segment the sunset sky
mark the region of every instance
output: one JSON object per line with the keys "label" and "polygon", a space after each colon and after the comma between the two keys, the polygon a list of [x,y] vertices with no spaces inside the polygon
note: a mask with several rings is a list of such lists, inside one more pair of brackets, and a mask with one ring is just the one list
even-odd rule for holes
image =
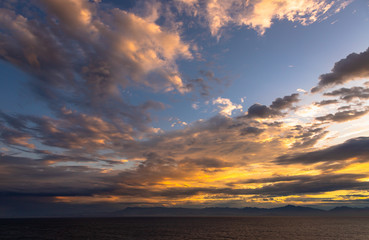
{"label": "sunset sky", "polygon": [[127,1],[109,0],[2,0],[0,7],[0,216],[43,215],[71,212],[76,213],[114,211],[130,206],[201,207],[274,207],[290,204],[328,209],[337,206],[365,207],[369,202],[369,4],[367,0],[172,0],[168,1],[150,0]]}

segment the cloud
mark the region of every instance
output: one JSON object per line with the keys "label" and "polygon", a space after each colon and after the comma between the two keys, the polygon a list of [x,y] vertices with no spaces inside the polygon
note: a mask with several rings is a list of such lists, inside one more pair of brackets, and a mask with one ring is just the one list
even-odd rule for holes
{"label": "cloud", "polygon": [[362,189],[368,189],[369,185],[367,182],[358,181],[358,179],[365,177],[365,175],[357,174],[334,174],[330,175],[321,175],[305,177],[295,177],[295,180],[277,183],[270,185],[265,186],[260,189],[255,189],[253,193],[258,194],[277,196],[287,196],[293,194],[312,193],[316,193],[332,191],[339,190]]}
{"label": "cloud", "polygon": [[[64,1],[44,0],[27,3],[27,8],[31,8],[35,11],[22,11],[26,8],[16,8],[22,3],[17,1],[13,2],[14,8],[0,8],[0,15],[0,59],[11,63],[32,76],[29,80],[29,84],[36,95],[48,104],[53,111],[59,112],[63,106],[78,106],[78,110],[101,117],[123,119],[134,128],[141,130],[148,129],[144,125],[148,123],[148,114],[144,112],[142,106],[134,106],[125,102],[120,89],[130,86],[137,87],[147,87],[153,91],[176,91],[183,93],[190,91],[185,85],[175,63],[179,59],[192,59],[190,45],[182,40],[179,32],[166,29],[147,19],[127,11],[105,7],[90,1],[80,1],[70,0]],[[145,113],[137,118],[138,112]]]}
{"label": "cloud", "polygon": [[236,184],[261,183],[267,183],[268,185],[256,190],[262,194],[275,195],[279,196],[284,195],[307,193],[314,193],[332,191],[336,190],[351,189],[363,187],[368,188],[368,183],[363,183],[356,180],[366,176],[359,174],[325,174],[323,175],[306,175],[284,176],[280,176],[268,178],[255,179],[251,179],[238,182]]}
{"label": "cloud", "polygon": [[267,118],[272,117],[278,115],[280,115],[280,112],[272,109],[264,105],[263,105],[256,103],[249,107],[247,115],[247,117],[254,118]]}
{"label": "cloud", "polygon": [[293,103],[299,102],[299,97],[298,99],[299,94],[295,93],[288,96],[284,96],[283,98],[278,98],[271,103],[270,108],[277,110],[283,110],[281,109],[291,108]]}
{"label": "cloud", "polygon": [[199,92],[201,96],[205,97],[208,96],[209,96],[209,92],[211,88],[210,87],[203,78],[195,78],[197,79],[192,79],[187,81],[186,88],[191,91],[193,91],[196,89],[198,90],[195,92]]}
{"label": "cloud", "polygon": [[265,129],[262,129],[254,127],[248,127],[241,129],[241,135],[246,135],[251,134],[258,135],[265,131]]}
{"label": "cloud", "polygon": [[13,1],[14,8],[0,8],[0,58],[18,67],[31,75],[29,82],[31,89],[52,111],[53,117],[42,117],[27,115],[12,115],[6,114],[1,116],[6,123],[1,133],[1,141],[13,147],[35,148],[34,143],[38,144],[37,148],[56,148],[60,151],[70,151],[69,153],[63,152],[65,157],[54,158],[53,161],[79,160],[81,155],[94,161],[103,158],[124,158],[123,150],[134,145],[134,140],[158,133],[158,129],[148,126],[151,121],[150,110],[160,110],[166,107],[162,103],[150,101],[137,105],[129,104],[121,90],[127,87],[146,87],[152,91],[176,91],[180,93],[191,91],[199,91],[201,95],[209,95],[209,87],[206,81],[218,81],[211,72],[203,71],[204,79],[192,83],[195,87],[189,88],[179,72],[176,61],[180,59],[192,60],[191,45],[183,41],[179,31],[161,26],[154,22],[152,16],[147,18],[134,13],[113,8],[89,1],[68,1],[42,0],[27,3],[27,7],[35,11],[23,11],[24,7],[16,8],[23,2]]}
{"label": "cloud", "polygon": [[359,53],[353,53],[349,54],[346,58],[339,60],[341,61],[336,62],[333,68],[330,73],[323,74],[320,76],[318,86],[314,87],[311,92],[315,93],[327,87],[345,83],[354,80],[369,77],[369,47],[366,51]]}
{"label": "cloud", "polygon": [[360,138],[350,139],[343,143],[324,149],[305,153],[295,154],[290,155],[290,154],[280,156],[274,161],[278,164],[286,165],[289,164],[298,164],[296,163],[305,164],[311,164],[321,162],[325,162],[344,161],[353,158],[364,161],[368,160],[369,154],[369,137],[358,137]]}
{"label": "cloud", "polygon": [[340,99],[344,100],[348,102],[354,99],[369,99],[369,90],[368,88],[358,87],[354,87],[350,88],[341,88],[337,90],[335,90],[331,92],[324,93],[325,96],[340,96]]}
{"label": "cloud", "polygon": [[[254,1],[247,1],[233,0],[229,1],[213,0],[209,0],[204,2],[205,10],[197,9],[204,17],[207,21],[212,35],[219,37],[221,30],[225,27],[229,25],[246,26],[255,29],[259,34],[263,34],[267,28],[270,28],[274,20],[280,20],[285,19],[289,21],[301,23],[303,25],[307,25],[326,18],[331,14],[339,11],[352,1],[339,1],[335,2],[320,0],[321,1],[309,0],[289,1],[285,0],[281,1],[272,1],[268,0]],[[195,4],[191,4],[192,9]]]}
{"label": "cloud", "polygon": [[198,110],[200,106],[199,107],[199,103],[193,103],[191,106],[193,109]]}
{"label": "cloud", "polygon": [[332,100],[323,100],[319,102],[315,102],[314,104],[320,106],[328,105],[333,104],[335,104],[339,102],[338,100],[334,99]]}
{"label": "cloud", "polygon": [[328,114],[324,116],[314,118],[317,120],[320,121],[327,121],[342,122],[349,121],[355,119],[356,119],[365,115],[369,112],[369,109],[366,109],[361,111],[359,110],[349,110],[337,112],[333,114]]}
{"label": "cloud", "polygon": [[[113,191],[117,186],[112,177],[103,173],[100,169],[81,166],[51,166],[44,164],[46,162],[24,157],[1,155],[1,168],[2,170],[0,186],[0,196],[46,197],[65,196],[91,196],[95,194],[101,194]],[[15,176],[23,176],[21,177],[13,177]],[[24,184],[26,183],[33,183],[31,184]]]}
{"label": "cloud", "polygon": [[[249,118],[232,118],[219,114],[214,117],[207,120],[198,121],[190,124],[185,128],[156,135],[145,141],[122,144],[126,147],[120,150],[121,154],[125,155],[127,159],[142,158],[148,152],[152,152],[164,158],[172,158],[174,163],[186,158],[198,159],[219,158],[221,155],[225,162],[239,163],[243,162],[244,157],[248,155],[270,158],[274,154],[268,154],[269,151],[286,148],[281,141],[277,140],[282,129],[280,125],[272,126],[265,129],[266,136],[262,136],[258,133],[264,129],[261,124]],[[272,134],[276,134],[275,139],[271,139],[266,142],[262,142],[264,138],[268,138]],[[251,162],[255,160],[253,157],[247,161]],[[248,133],[247,138],[244,134]]]}
{"label": "cloud", "polygon": [[[63,108],[57,119],[49,117],[39,117],[24,115],[17,115],[17,119],[6,114],[2,113],[3,119],[7,126],[3,126],[2,137],[7,144],[23,145],[25,146],[30,145],[24,140],[36,140],[46,146],[63,148],[68,150],[73,149],[77,150],[94,152],[99,150],[113,147],[118,143],[129,142],[133,140],[134,132],[130,125],[118,120],[114,121],[105,121],[101,118],[85,114],[79,113]],[[9,127],[18,126],[17,130]]]}
{"label": "cloud", "polygon": [[[49,203],[61,196],[69,200],[80,197],[95,199],[112,196],[119,202],[140,201],[156,205],[176,199],[184,204],[184,197],[206,195],[218,201],[223,196],[234,198],[262,196],[287,196],[291,194],[317,193],[338,190],[359,190],[368,186],[359,180],[365,175],[343,174],[319,176],[310,176],[280,179],[272,179],[274,174],[282,170],[277,166],[285,164],[272,161],[287,152],[295,153],[297,148],[304,152],[325,135],[325,129],[316,125],[298,125],[293,128],[282,123],[250,118],[232,118],[221,114],[209,119],[195,122],[183,129],[161,133],[139,141],[124,138],[120,135],[128,131],[122,130],[113,123],[96,117],[64,109],[58,119],[26,116],[22,115],[15,116],[2,114],[3,123],[9,128],[17,126],[23,131],[29,133],[34,139],[38,139],[46,146],[56,146],[66,151],[61,153],[39,152],[34,159],[6,156],[7,161],[2,164],[0,169],[10,169],[9,164],[18,164],[9,173],[25,176],[16,181],[12,180],[12,175],[6,175],[4,184],[12,187],[3,189],[3,194],[9,197],[19,197],[50,198]],[[257,179],[270,178],[270,182],[264,184],[242,183],[242,178],[252,179],[259,174]],[[303,174],[306,169],[283,167],[284,174]],[[365,146],[350,151],[364,161],[366,159]],[[37,170],[47,171],[52,167],[51,176],[42,175],[42,182],[38,181],[41,173],[32,173]],[[18,188],[23,178],[34,186],[30,189]],[[126,161],[122,168],[114,169],[117,156]],[[151,102],[142,107],[161,107]],[[241,187],[230,184],[234,182],[246,185]],[[59,180],[69,176],[69,180],[64,183]],[[332,166],[326,165],[312,170],[327,168]],[[70,185],[75,180],[82,184]],[[82,163],[88,166],[75,166]],[[28,164],[33,160],[36,165]],[[98,186],[94,190],[90,186]],[[106,171],[99,165],[105,166]],[[104,138],[104,142],[97,141]],[[81,139],[75,138],[76,134]],[[360,148],[363,152],[360,156]],[[115,152],[107,154],[103,152]],[[341,152],[336,155],[342,156]],[[77,175],[78,170],[82,173]],[[36,153],[35,148],[32,155]],[[93,200],[82,200],[86,202]]]}
{"label": "cloud", "polygon": [[[176,89],[182,93],[184,85],[178,72],[174,61],[178,56],[182,56],[186,58],[192,58],[191,54],[189,51],[189,45],[182,42],[178,33],[166,32],[154,23],[145,20],[131,13],[115,9],[112,10],[113,16],[113,20],[116,21],[116,27],[117,31],[109,34],[113,35],[108,40],[112,41],[116,49],[112,49],[113,51],[117,50],[122,54],[123,60],[128,66],[126,74],[133,80],[159,90],[161,89],[168,90]],[[144,76],[155,71],[163,78],[164,82],[159,79],[156,81],[147,81],[141,82]]]}
{"label": "cloud", "polygon": [[171,127],[173,127],[177,125],[181,126],[185,126],[189,125],[185,122],[180,120],[181,119],[175,118],[170,118],[169,121],[174,121],[171,125]]}
{"label": "cloud", "polygon": [[294,130],[298,133],[294,136],[295,141],[293,145],[292,146],[296,148],[305,148],[314,146],[317,142],[327,135],[329,133],[324,128],[318,127],[314,126],[308,127],[296,126]]}
{"label": "cloud", "polygon": [[269,118],[283,115],[282,110],[289,109],[287,108],[292,108],[293,104],[300,101],[301,100],[297,97],[300,95],[295,93],[284,97],[275,99],[269,107],[265,105],[259,104],[258,103],[254,104],[249,107],[248,112],[245,116],[251,118]]}
{"label": "cloud", "polygon": [[200,70],[199,73],[202,76],[197,78],[188,80],[186,81],[185,88],[186,89],[195,93],[199,93],[201,97],[205,97],[205,98],[210,96],[210,92],[212,89],[211,84],[214,83],[218,84],[225,83],[226,83],[226,79],[225,78],[221,79],[215,76],[214,72],[207,70]]}
{"label": "cloud", "polygon": [[[150,196],[153,191],[160,189],[165,180],[169,184],[187,180],[196,179],[205,172],[210,173],[213,171],[221,170],[225,168],[229,168],[237,164],[214,157],[196,157],[198,158],[191,157],[177,158],[165,156],[159,151],[155,152],[147,152],[144,154],[145,160],[139,163],[136,169],[128,169],[120,173],[117,180],[122,187],[122,189],[117,192],[117,194],[140,195],[145,195]],[[145,186],[149,188],[139,188]],[[133,189],[137,189],[136,193]]]}
{"label": "cloud", "polygon": [[31,135],[28,134],[24,132],[19,131],[15,129],[12,129],[0,124],[0,137],[1,141],[8,145],[13,145],[22,146],[28,148],[35,148],[34,144],[28,142],[31,138]]}
{"label": "cloud", "polygon": [[197,159],[185,158],[179,162],[180,166],[186,166],[184,165],[191,166],[197,166],[199,167],[208,169],[209,168],[222,168],[234,166],[235,165],[231,163],[226,161],[215,158],[201,158]]}
{"label": "cloud", "polygon": [[339,190],[348,190],[361,189],[366,190],[369,186],[367,182],[358,181],[358,179],[365,177],[365,175],[357,174],[326,174],[328,175],[306,176],[278,177],[253,181],[254,180],[249,180],[249,182],[264,182],[273,183],[257,188],[173,188],[153,194],[175,198],[192,196],[202,194],[220,194],[237,196],[238,195],[259,195],[276,197],[279,196],[286,196],[294,194],[318,193]]}
{"label": "cloud", "polygon": [[233,111],[238,110],[242,111],[243,107],[239,104],[235,104],[230,101],[230,99],[218,97],[212,101],[213,104],[218,106],[219,110],[219,113],[226,116],[231,116]]}

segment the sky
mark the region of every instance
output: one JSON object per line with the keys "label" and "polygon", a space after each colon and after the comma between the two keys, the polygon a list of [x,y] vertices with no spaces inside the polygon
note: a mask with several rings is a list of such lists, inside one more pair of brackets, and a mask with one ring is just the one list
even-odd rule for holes
{"label": "sky", "polygon": [[369,33],[369,3],[364,0],[171,0],[167,1],[67,0],[3,0],[0,7],[0,217],[35,216],[52,216],[72,213],[80,214],[116,211],[132,206],[143,207],[277,207],[289,204],[327,209],[337,206],[366,207],[369,202]]}

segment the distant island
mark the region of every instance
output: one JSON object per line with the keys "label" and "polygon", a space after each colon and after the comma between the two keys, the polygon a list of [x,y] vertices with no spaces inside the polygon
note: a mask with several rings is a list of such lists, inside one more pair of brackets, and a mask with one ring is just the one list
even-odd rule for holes
{"label": "distant island", "polygon": [[283,207],[269,208],[265,208],[249,207],[241,208],[213,207],[196,209],[198,208],[178,208],[156,207],[128,207],[123,210],[112,213],[111,215],[117,217],[148,217],[161,216],[166,217],[197,216],[209,217],[212,216],[283,216],[354,216],[369,217],[369,207],[363,208],[356,208],[343,206],[341,207],[336,207],[330,210],[323,210],[315,208],[298,206],[288,205]]}
{"label": "distant island", "polygon": [[248,207],[242,208],[220,207],[195,208],[173,207],[128,207],[124,209],[116,211],[105,211],[101,209],[96,209],[94,212],[93,208],[83,210],[71,209],[60,208],[60,212],[54,209],[45,213],[36,208],[34,212],[25,212],[23,211],[18,214],[7,215],[0,212],[0,219],[11,218],[99,218],[132,217],[265,217],[281,216],[302,217],[369,217],[369,207],[360,208],[354,207],[342,206],[327,210],[310,207],[287,205],[282,207],[268,208]]}

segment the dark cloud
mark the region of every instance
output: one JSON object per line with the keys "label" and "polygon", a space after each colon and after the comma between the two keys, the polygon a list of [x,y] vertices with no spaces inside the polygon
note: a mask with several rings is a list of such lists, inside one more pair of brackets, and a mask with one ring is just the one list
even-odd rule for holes
{"label": "dark cloud", "polygon": [[328,173],[337,171],[345,168],[352,164],[352,162],[350,161],[336,161],[338,162],[330,161],[332,162],[327,161],[329,162],[324,162],[316,166],[315,169],[320,170],[325,173]]}
{"label": "dark cloud", "polygon": [[358,137],[360,138],[351,139],[341,144],[336,145],[325,149],[304,153],[296,154],[289,154],[280,156],[273,161],[278,164],[284,165],[289,164],[298,164],[296,163],[305,164],[311,164],[321,162],[327,162],[342,161],[347,160],[352,158],[356,158],[361,161],[365,161],[369,159],[369,137]]}
{"label": "dark cloud", "polygon": [[166,108],[166,107],[163,103],[151,100],[149,100],[140,105],[140,108],[144,110],[153,109],[158,110],[162,110]]}
{"label": "dark cloud", "polygon": [[351,109],[353,107],[350,105],[348,106],[344,106],[337,108],[337,110],[342,111]]}
{"label": "dark cloud", "polygon": [[304,148],[314,146],[318,141],[324,137],[325,137],[328,132],[323,129],[325,128],[315,127],[316,126],[308,127],[296,126],[294,130],[298,132],[298,134],[294,136],[295,142],[292,147]]}
{"label": "dark cloud", "polygon": [[216,168],[222,168],[234,166],[235,164],[233,163],[218,159],[214,158],[196,158],[198,159],[190,158],[186,158],[180,161],[179,162],[179,167],[193,167],[191,168],[199,167],[203,169]]}
{"label": "dark cloud", "polygon": [[14,145],[26,147],[30,148],[34,148],[34,145],[29,143],[28,142],[28,141],[31,137],[32,136],[26,133],[13,129],[7,128],[6,126],[2,126],[0,123],[0,140],[7,145]]}
{"label": "dark cloud", "polygon": [[197,73],[201,76],[200,77],[193,79],[187,80],[186,83],[185,88],[189,91],[193,92],[193,94],[200,94],[200,96],[206,98],[210,96],[212,92],[214,84],[219,85],[227,85],[229,81],[229,77],[224,77],[220,78],[216,76],[214,72],[209,70],[201,70]]}
{"label": "dark cloud", "polygon": [[226,185],[233,186],[237,184],[242,184],[261,183],[267,183],[286,182],[294,181],[298,180],[301,181],[306,180],[311,178],[311,176],[307,175],[297,175],[293,176],[278,176],[266,178],[251,179],[243,180],[235,182],[232,182]]}
{"label": "dark cloud", "polygon": [[208,80],[213,81],[219,83],[225,82],[223,80],[215,76],[214,72],[207,70],[200,70],[199,73],[203,76],[207,78]]}
{"label": "dark cloud", "polygon": [[186,83],[186,88],[187,88],[191,91],[195,91],[193,90],[198,89],[197,91],[199,92],[201,96],[206,97],[210,95],[210,92],[211,88],[206,82],[203,78],[195,78],[197,79],[193,79],[189,80],[187,84]]}
{"label": "dark cloud", "polygon": [[[362,174],[324,174],[315,176],[307,175],[283,176],[268,178],[256,179],[252,179],[242,182],[245,183],[271,183],[274,185],[263,187],[264,190],[268,189],[282,192],[285,196],[290,194],[286,193],[290,190],[295,193],[306,193],[323,192],[336,190],[349,189],[358,187],[363,186],[368,187],[368,184],[362,184],[356,180],[367,176]],[[297,188],[300,184],[301,189]]]}
{"label": "dark cloud", "polygon": [[33,159],[25,157],[13,156],[2,154],[0,156],[2,173],[0,177],[0,197],[9,196],[40,197],[71,196],[92,196],[95,194],[111,193],[117,186],[112,177],[101,172],[101,169],[89,167],[68,165],[52,166],[46,164],[38,159]]}
{"label": "dark cloud", "polygon": [[281,127],[283,124],[283,122],[280,122],[276,121],[275,122],[271,122],[271,123],[268,122],[264,122],[263,124],[270,127]]}
{"label": "dark cloud", "polygon": [[240,132],[241,135],[246,135],[251,134],[258,135],[265,131],[265,129],[263,129],[255,127],[247,127],[240,130]]}
{"label": "dark cloud", "polygon": [[210,71],[202,70],[200,70],[200,74],[201,74],[206,77],[210,79],[214,79],[214,73]]}
{"label": "dark cloud", "polygon": [[363,116],[369,112],[369,109],[368,109],[360,111],[361,110],[349,110],[337,112],[334,114],[328,114],[324,116],[318,117],[316,117],[316,120],[321,121],[328,121],[341,122],[348,121],[359,118],[359,117]]}
{"label": "dark cloud", "polygon": [[331,175],[321,175],[305,177],[291,181],[285,182],[281,182],[263,187],[258,191],[258,194],[265,194],[275,196],[287,196],[292,194],[316,193],[332,191],[340,190],[369,189],[369,184],[366,182],[362,182],[357,179],[361,178],[366,177],[366,175],[358,174],[333,174]]}
{"label": "dark cloud", "polygon": [[[46,146],[63,148],[69,150],[73,149],[93,153],[97,150],[113,148],[116,144],[122,144],[133,140],[131,136],[135,134],[134,133],[131,126],[121,121],[107,121],[98,117],[79,113],[65,109],[62,109],[57,119],[46,117],[38,117],[26,115],[17,115],[16,118],[4,113],[0,117],[2,117],[3,121],[7,126],[3,126],[0,134],[4,142],[9,144],[22,145],[24,146],[29,145],[28,140],[36,140]],[[142,108],[157,107],[161,107],[153,103],[149,103]],[[19,128],[10,128],[16,126]]]}
{"label": "dark cloud", "polygon": [[265,105],[263,105],[256,103],[249,107],[247,116],[245,117],[254,118],[267,118],[274,117],[279,115],[283,115],[282,110],[293,107],[293,103],[299,102],[297,101],[301,100],[298,98],[299,94],[292,94],[290,95],[282,97],[284,98],[279,98],[275,99],[269,107]]}
{"label": "dark cloud", "polygon": [[369,77],[369,47],[367,50],[358,54],[356,53],[352,53],[345,58],[335,63],[334,67],[331,71],[331,73],[323,74],[320,76],[320,80],[317,87],[314,87],[311,91],[314,93],[319,91],[326,87],[344,83],[353,80],[361,78],[365,78]]}
{"label": "dark cloud", "polygon": [[267,118],[272,117],[278,115],[280,115],[280,112],[264,105],[258,104],[253,104],[253,105],[249,107],[247,117],[252,118]]}
{"label": "dark cloud", "polygon": [[324,93],[325,96],[339,96],[342,100],[349,101],[356,98],[361,99],[369,99],[369,90],[368,88],[358,87],[354,87],[350,88],[341,88],[337,90],[331,91],[333,92]]}
{"label": "dark cloud", "polygon": [[301,139],[297,139],[293,145],[293,147],[299,148],[303,148],[310,147],[314,146],[316,143],[327,135],[328,131],[324,131],[324,132],[318,134],[312,135],[314,136],[305,137]]}
{"label": "dark cloud", "polygon": [[283,98],[278,98],[271,103],[270,108],[277,110],[282,110],[287,108],[291,108],[293,104],[294,103],[299,102],[299,94],[295,93],[288,96],[284,96]]}
{"label": "dark cloud", "polygon": [[319,102],[315,102],[314,104],[320,106],[328,105],[331,104],[335,104],[339,102],[338,100],[334,99],[332,100],[323,100]]}
{"label": "dark cloud", "polygon": [[9,127],[16,129],[22,129],[26,128],[26,121],[23,119],[16,116],[11,115],[3,113],[4,112],[0,111],[0,121],[4,122],[5,121],[8,125],[9,123]]}

